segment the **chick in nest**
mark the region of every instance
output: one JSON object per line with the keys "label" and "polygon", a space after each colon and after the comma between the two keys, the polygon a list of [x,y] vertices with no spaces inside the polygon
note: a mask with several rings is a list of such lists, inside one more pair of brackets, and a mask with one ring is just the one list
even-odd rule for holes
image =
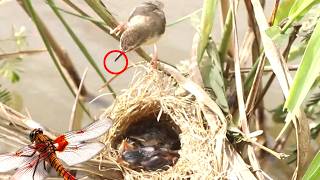
{"label": "chick in nest", "polygon": [[165,148],[160,148],[152,146],[140,146],[134,143],[135,142],[131,142],[127,139],[126,139],[122,141],[122,142],[119,149],[120,157],[118,158],[118,162],[124,164],[128,165],[131,168],[137,170],[141,169],[154,171],[159,169],[163,169],[164,170],[168,169],[168,166],[173,166],[177,161],[179,157],[179,155],[177,151],[173,151]]}

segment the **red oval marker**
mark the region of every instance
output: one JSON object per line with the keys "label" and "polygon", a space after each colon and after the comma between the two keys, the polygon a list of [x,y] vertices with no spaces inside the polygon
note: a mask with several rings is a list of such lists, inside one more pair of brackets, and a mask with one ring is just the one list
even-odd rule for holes
{"label": "red oval marker", "polygon": [[[108,73],[118,75],[124,72],[128,67],[128,58],[125,53],[126,52],[124,52],[120,50],[112,50],[108,52],[104,57],[104,67],[105,69]],[[115,71],[117,72],[110,70],[107,66],[107,57],[112,53],[119,53],[124,57],[126,62],[125,61],[125,65],[124,68],[119,71]]]}

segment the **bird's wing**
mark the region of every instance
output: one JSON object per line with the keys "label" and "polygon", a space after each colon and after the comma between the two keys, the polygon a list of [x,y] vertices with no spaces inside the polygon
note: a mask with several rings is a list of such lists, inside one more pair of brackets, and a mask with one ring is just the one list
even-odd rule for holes
{"label": "bird's wing", "polygon": [[155,11],[159,11],[158,10],[162,11],[163,4],[162,3],[158,1],[153,1],[155,2],[145,2],[142,4],[134,8],[132,12],[130,14],[128,21],[130,21],[130,19],[137,15],[145,15],[149,13],[151,13]]}

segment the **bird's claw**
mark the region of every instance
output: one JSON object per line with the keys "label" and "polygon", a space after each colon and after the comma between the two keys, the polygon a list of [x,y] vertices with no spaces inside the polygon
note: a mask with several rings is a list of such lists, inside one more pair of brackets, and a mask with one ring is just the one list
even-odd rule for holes
{"label": "bird's claw", "polygon": [[111,35],[114,34],[117,36],[118,36],[125,30],[127,25],[125,24],[127,23],[121,23],[115,28],[110,30],[110,33]]}

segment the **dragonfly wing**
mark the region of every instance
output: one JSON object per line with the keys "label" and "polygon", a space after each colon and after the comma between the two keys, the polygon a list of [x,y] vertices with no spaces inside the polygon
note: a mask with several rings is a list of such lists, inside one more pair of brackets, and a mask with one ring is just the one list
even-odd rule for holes
{"label": "dragonfly wing", "polygon": [[39,155],[35,156],[34,156],[31,158],[20,167],[19,168],[13,176],[12,179],[17,180],[43,180],[47,176],[47,172],[45,169],[44,164],[45,162],[44,158],[42,158],[40,159]]}
{"label": "dragonfly wing", "polygon": [[64,134],[65,139],[70,143],[75,143],[92,139],[96,138],[107,132],[110,128],[112,124],[112,123],[111,119],[105,118],[107,119],[101,119],[94,122],[89,125],[81,130],[68,132],[69,133]]}
{"label": "dragonfly wing", "polygon": [[0,155],[0,172],[6,172],[17,168],[26,162],[30,159],[32,159],[32,156],[36,150],[31,146],[27,146],[23,148],[14,153],[8,153]]}
{"label": "dragonfly wing", "polygon": [[47,129],[45,128],[37,122],[31,119],[27,119],[25,120],[24,121],[24,122],[29,128],[34,129],[38,128],[43,129]]}
{"label": "dragonfly wing", "polygon": [[64,151],[57,151],[56,154],[58,158],[62,160],[67,164],[70,166],[84,162],[90,159],[97,154],[103,149],[105,145],[103,143],[97,142],[88,142],[84,143],[80,143],[75,145],[68,145]]}

